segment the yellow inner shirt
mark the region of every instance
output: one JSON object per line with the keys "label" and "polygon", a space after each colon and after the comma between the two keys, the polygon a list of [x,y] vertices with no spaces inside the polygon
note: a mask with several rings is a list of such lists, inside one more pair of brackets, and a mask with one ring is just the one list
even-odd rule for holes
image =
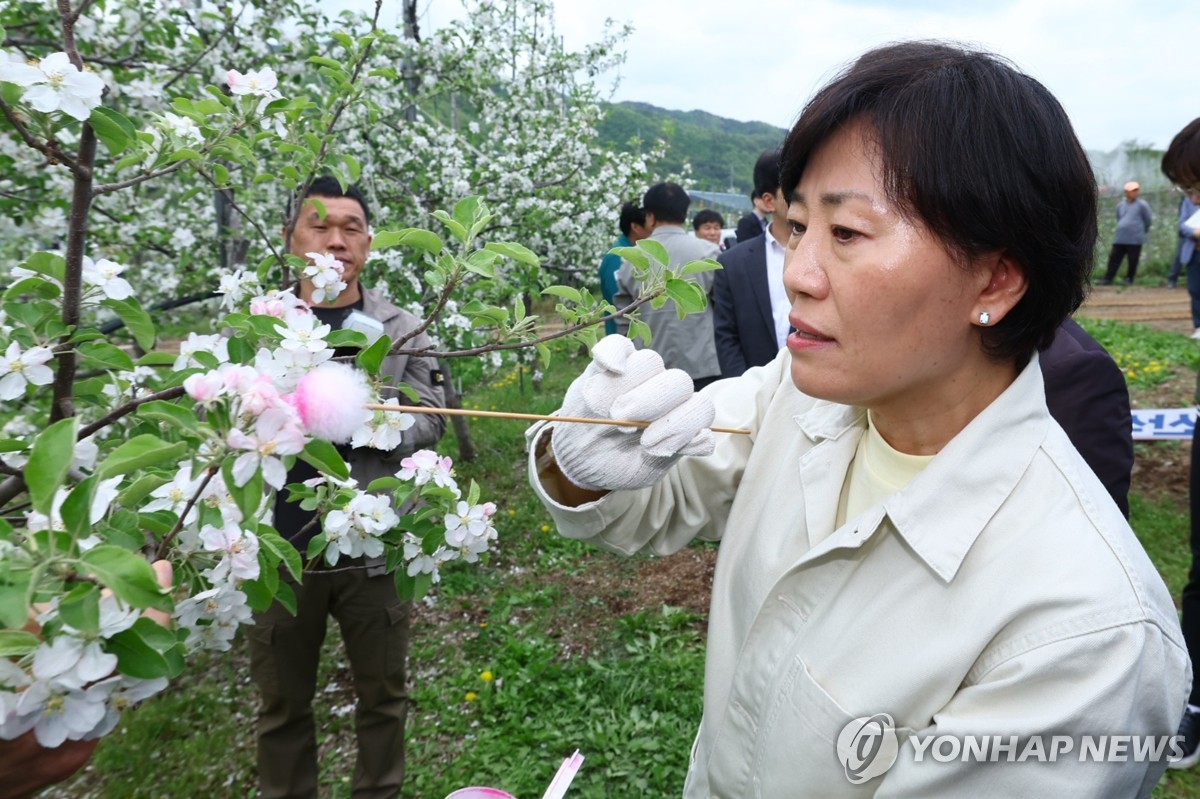
{"label": "yellow inner shirt", "polygon": [[903,488],[929,463],[933,456],[922,456],[906,454],[891,447],[879,433],[868,412],[868,428],[862,436],[849,466],[842,488],[835,525],[836,529],[885,497]]}

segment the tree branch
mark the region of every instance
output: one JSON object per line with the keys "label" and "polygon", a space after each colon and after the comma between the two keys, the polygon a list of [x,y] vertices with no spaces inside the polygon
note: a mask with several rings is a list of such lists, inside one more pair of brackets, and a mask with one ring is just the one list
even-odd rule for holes
{"label": "tree branch", "polygon": [[51,164],[62,164],[78,177],[80,170],[77,162],[51,142],[44,142],[36,138],[28,129],[16,114],[14,110],[0,99],[0,111],[28,146],[43,154]]}
{"label": "tree branch", "polygon": [[136,410],[140,406],[151,401],[176,399],[186,392],[181,385],[143,397],[137,398],[107,414],[103,417],[81,428],[77,435],[77,440],[81,440]]}

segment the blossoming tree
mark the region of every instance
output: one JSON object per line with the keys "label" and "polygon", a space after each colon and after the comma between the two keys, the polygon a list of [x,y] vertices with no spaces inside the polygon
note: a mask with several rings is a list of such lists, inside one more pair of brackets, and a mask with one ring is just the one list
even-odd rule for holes
{"label": "blossoming tree", "polygon": [[[546,13],[536,0],[502,11],[482,2],[469,23],[426,43],[381,31],[377,18],[331,22],[304,5],[266,0],[140,13],[138,4],[58,1],[53,15],[41,3],[17,2],[0,10],[0,175],[1,217],[0,394],[0,739],[33,732],[44,746],[103,735],[117,723],[121,709],[162,689],[197,648],[226,649],[253,609],[296,602],[280,571],[301,579],[308,566],[383,555],[403,595],[421,595],[448,561],[478,562],[496,538],[494,510],[477,485],[458,486],[449,459],[424,450],[404,459],[397,474],[357,486],[332,441],[393,450],[412,421],[406,413],[366,409],[380,400],[379,367],[388,353],[459,357],[530,350],[548,358],[553,338],[590,342],[600,317],[673,298],[683,311],[704,307],[696,285],[666,271],[631,308],[614,310],[583,287],[550,284],[542,263],[583,263],[582,245],[607,238],[590,216],[601,203],[613,208],[644,170],[579,144],[596,112],[594,90],[563,82],[572,70],[612,55],[615,38],[577,57],[514,46],[508,59],[463,58],[511,12]],[[340,263],[328,253],[289,256],[270,219],[289,231],[304,187],[321,171],[364,182],[382,210],[380,221],[413,220],[421,224],[377,230],[373,242],[429,330],[454,308],[466,337],[428,349],[322,325],[287,285],[302,275],[330,299],[344,288]],[[212,334],[194,333],[174,353],[158,350],[155,324],[143,301],[180,288],[216,284],[222,307]],[[271,527],[271,496],[282,489],[319,515],[321,531],[301,553]],[[561,330],[540,334],[522,291],[557,297]],[[473,118],[459,129],[430,112],[448,81]],[[283,485],[296,458],[315,466],[320,476],[301,485]],[[666,253],[650,242],[624,253],[644,270]],[[159,558],[174,566],[175,585],[161,589],[149,561]],[[142,615],[152,609],[172,614],[173,626],[161,626]],[[123,339],[101,332],[105,317],[120,319]],[[496,111],[501,95],[520,105],[512,114]],[[349,361],[333,356],[339,346],[358,351]],[[218,226],[207,212],[215,195]]]}

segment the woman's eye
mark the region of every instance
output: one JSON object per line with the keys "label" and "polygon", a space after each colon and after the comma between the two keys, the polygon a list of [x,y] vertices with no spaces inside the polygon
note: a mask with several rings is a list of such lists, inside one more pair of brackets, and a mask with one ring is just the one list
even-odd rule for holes
{"label": "woman's eye", "polygon": [[794,220],[788,220],[789,229],[792,236],[800,236],[805,232],[806,226]]}
{"label": "woman's eye", "polygon": [[834,238],[839,241],[849,241],[858,235],[855,231],[842,227],[834,226],[831,231]]}

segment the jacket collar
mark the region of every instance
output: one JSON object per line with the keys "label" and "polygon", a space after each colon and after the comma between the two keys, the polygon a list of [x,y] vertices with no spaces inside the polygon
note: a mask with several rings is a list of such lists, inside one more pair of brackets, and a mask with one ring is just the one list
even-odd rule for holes
{"label": "jacket collar", "polygon": [[[952,581],[974,542],[1022,478],[1050,428],[1050,418],[1046,405],[1041,371],[1036,353],[1011,385],[946,445],[908,486],[882,500],[882,514],[878,507],[866,510],[860,520],[876,528],[887,518],[914,551],[943,581]],[[810,411],[795,418],[803,433],[815,443],[838,438],[852,429],[861,434],[867,423],[864,409],[818,401]]]}

